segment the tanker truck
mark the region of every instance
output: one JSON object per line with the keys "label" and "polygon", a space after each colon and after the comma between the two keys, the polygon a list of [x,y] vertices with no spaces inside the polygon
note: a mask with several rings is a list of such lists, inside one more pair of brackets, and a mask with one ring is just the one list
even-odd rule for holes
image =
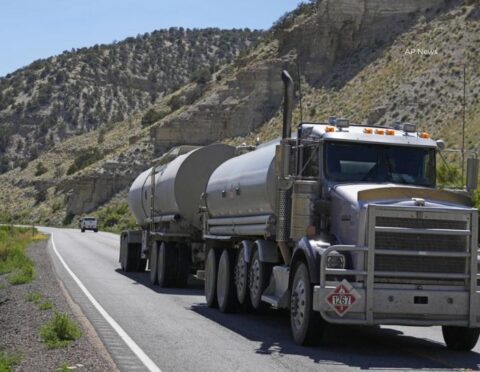
{"label": "tanker truck", "polygon": [[[171,225],[151,224],[138,233],[126,232],[126,248],[130,246],[128,234],[138,236],[132,261],[136,263],[148,258],[153,269],[160,266],[179,268],[180,247],[200,251],[197,274],[205,279],[206,304],[223,312],[234,312],[245,307],[261,310],[268,307],[289,309],[292,338],[301,345],[315,344],[322,337],[327,324],[441,326],[447,348],[470,351],[475,345],[480,333],[480,293],[478,235],[478,210],[472,207],[471,192],[477,188],[478,160],[473,158],[467,160],[467,190],[447,191],[436,187],[436,154],[444,149],[444,142],[431,140],[429,133],[418,132],[415,125],[408,123],[393,128],[352,125],[348,120],[332,118],[326,123],[301,123],[292,135],[293,81],[284,71],[285,93],[282,138],[262,145],[242,155],[236,155],[233,149],[218,147],[223,156],[208,156],[208,161],[215,159],[215,163],[201,162],[203,179],[197,181],[198,173],[173,174],[180,169],[172,164],[169,183],[181,181],[197,187],[188,196],[198,208],[191,207],[189,220],[178,208],[160,208]],[[153,179],[157,171],[149,170],[136,180],[130,193],[134,194],[146,187],[144,198],[148,201],[148,185],[157,184],[154,204],[172,203],[187,195],[176,194]],[[138,212],[136,203],[131,202],[132,212],[148,222],[155,215],[156,207]],[[150,242],[152,235],[159,246],[177,247],[178,253],[157,253]],[[191,230],[179,230],[175,225],[184,219]],[[214,153],[217,145],[203,148]],[[178,220],[169,216],[173,213],[179,214]]]}

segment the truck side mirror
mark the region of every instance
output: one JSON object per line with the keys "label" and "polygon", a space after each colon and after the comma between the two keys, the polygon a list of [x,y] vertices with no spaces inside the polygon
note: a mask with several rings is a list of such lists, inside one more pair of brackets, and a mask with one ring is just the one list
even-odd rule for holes
{"label": "truck side mirror", "polygon": [[437,144],[437,148],[441,151],[443,151],[444,150],[446,146],[444,141],[442,140],[437,140],[436,143]]}
{"label": "truck side mirror", "polygon": [[475,158],[468,158],[467,161],[467,182],[466,186],[468,191],[473,191],[477,189],[478,185],[479,162],[479,159]]}

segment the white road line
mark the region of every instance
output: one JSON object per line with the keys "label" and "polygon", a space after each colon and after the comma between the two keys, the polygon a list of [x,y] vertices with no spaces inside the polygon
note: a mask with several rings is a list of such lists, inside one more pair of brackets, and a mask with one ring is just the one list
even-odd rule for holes
{"label": "white road line", "polygon": [[103,317],[117,333],[119,336],[146,367],[150,372],[161,372],[160,368],[154,363],[132,339],[96,300],[80,280],[69,267],[59,253],[54,242],[53,233],[51,233],[51,241],[53,250],[64,267],[74,280],[79,287],[90,301]]}

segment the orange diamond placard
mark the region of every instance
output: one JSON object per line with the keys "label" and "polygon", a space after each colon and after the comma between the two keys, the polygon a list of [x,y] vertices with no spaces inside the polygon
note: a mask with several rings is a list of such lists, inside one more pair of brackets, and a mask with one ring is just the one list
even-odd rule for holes
{"label": "orange diamond placard", "polygon": [[346,314],[355,303],[362,297],[360,295],[345,278],[334,290],[327,295],[326,300],[330,307],[341,317]]}

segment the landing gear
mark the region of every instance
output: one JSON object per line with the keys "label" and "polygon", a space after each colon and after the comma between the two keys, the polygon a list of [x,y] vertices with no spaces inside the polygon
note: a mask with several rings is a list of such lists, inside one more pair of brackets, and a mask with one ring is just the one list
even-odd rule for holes
{"label": "landing gear", "polygon": [[313,310],[313,288],[310,282],[307,266],[302,261],[295,266],[294,277],[291,292],[290,307],[290,318],[291,330],[294,341],[298,344],[303,345],[314,345],[318,343],[323,333],[324,325],[318,313]]}
{"label": "landing gear", "polygon": [[150,282],[153,286],[154,285],[158,284],[157,271],[158,273],[158,252],[159,248],[157,243],[153,243],[152,247],[151,248],[149,260],[150,272]]}
{"label": "landing gear", "polygon": [[480,328],[471,328],[451,326],[442,326],[443,337],[448,349],[452,350],[465,351],[469,351],[474,348],[479,338],[480,332]]}
{"label": "landing gear", "polygon": [[234,311],[238,305],[234,279],[234,265],[235,259],[234,252],[230,249],[224,249],[221,255],[219,262],[217,276],[217,300],[220,311],[226,313]]}

